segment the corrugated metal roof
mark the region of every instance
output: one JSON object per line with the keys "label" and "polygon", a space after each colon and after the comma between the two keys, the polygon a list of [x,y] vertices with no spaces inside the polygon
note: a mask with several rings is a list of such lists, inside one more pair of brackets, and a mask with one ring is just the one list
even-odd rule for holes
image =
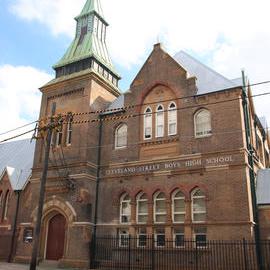
{"label": "corrugated metal roof", "polygon": [[197,79],[196,85],[197,84],[198,91],[197,95],[201,95],[209,93],[227,89],[239,86],[243,85],[242,84],[241,80],[238,79],[230,80],[208,67],[191,56],[183,51],[179,51],[174,57],[175,60],[188,72],[189,76],[195,76]]}
{"label": "corrugated metal roof", "polygon": [[114,113],[118,111],[122,111],[123,106],[124,108],[124,103],[125,97],[126,96],[122,95],[117,98],[117,99],[112,102],[106,110],[109,110],[101,115],[104,115]]}
{"label": "corrugated metal roof", "polygon": [[78,18],[84,16],[92,12],[96,12],[97,13],[103,18],[104,18],[103,11],[101,5],[100,0],[87,0],[79,16],[75,17]]}
{"label": "corrugated metal roof", "polygon": [[259,205],[270,204],[270,169],[264,169],[258,171],[257,180],[257,204]]}
{"label": "corrugated metal roof", "polygon": [[31,142],[30,138],[25,140],[15,141],[7,143],[0,144],[0,176],[5,172],[8,174],[13,190],[22,190],[24,187],[31,174],[31,170],[33,165],[34,153],[35,145],[35,141]]}

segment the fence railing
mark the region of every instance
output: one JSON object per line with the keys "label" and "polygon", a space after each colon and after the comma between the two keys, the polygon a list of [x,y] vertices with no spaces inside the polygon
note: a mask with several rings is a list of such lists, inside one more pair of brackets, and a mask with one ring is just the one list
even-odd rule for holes
{"label": "fence railing", "polygon": [[243,240],[241,241],[198,241],[178,239],[157,239],[153,237],[127,237],[97,237],[94,254],[94,265],[96,269],[104,269],[141,270],[270,270],[270,241],[262,241],[260,244],[261,260],[258,259],[255,242]]}

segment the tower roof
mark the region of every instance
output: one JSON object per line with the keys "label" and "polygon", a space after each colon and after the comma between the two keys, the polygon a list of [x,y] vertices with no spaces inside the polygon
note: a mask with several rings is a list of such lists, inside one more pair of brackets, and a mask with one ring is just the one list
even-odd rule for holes
{"label": "tower roof", "polygon": [[56,71],[56,77],[77,73],[80,71],[88,69],[95,69],[102,77],[116,85],[118,84],[120,77],[115,70],[108,51],[106,43],[106,36],[107,32],[106,29],[108,25],[104,18],[100,0],[87,0],[79,16],[75,18],[77,22],[76,34],[74,39],[64,55],[53,67]]}
{"label": "tower roof", "polygon": [[75,18],[77,20],[81,17],[85,16],[93,12],[95,12],[97,14],[106,22],[104,18],[103,11],[101,5],[100,0],[87,0],[87,1],[84,6],[80,14],[80,15]]}

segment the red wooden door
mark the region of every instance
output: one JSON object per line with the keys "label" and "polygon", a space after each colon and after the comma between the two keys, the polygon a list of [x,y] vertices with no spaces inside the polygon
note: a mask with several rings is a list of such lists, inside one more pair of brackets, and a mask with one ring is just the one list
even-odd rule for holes
{"label": "red wooden door", "polygon": [[49,260],[58,260],[62,258],[63,258],[64,252],[65,233],[66,221],[64,217],[60,214],[59,214],[55,216],[49,221],[47,240],[46,259]]}

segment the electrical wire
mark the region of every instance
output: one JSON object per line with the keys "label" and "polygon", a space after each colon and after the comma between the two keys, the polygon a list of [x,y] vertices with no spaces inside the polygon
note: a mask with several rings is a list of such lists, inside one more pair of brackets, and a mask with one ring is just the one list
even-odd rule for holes
{"label": "electrical wire", "polygon": [[[138,104],[134,104],[122,107],[120,107],[112,109],[96,110],[97,111],[82,112],[72,113],[73,116],[83,115],[90,114],[97,114],[117,112],[123,110],[127,110],[144,105],[144,106],[151,105],[159,103],[160,102],[148,102],[150,103]],[[235,89],[239,87],[245,88],[242,86],[235,87],[226,89],[214,92],[212,92],[200,95],[193,95],[182,97],[171,99],[164,100],[161,102],[168,102],[172,101],[185,99],[192,98],[197,98],[201,97],[205,95],[216,93],[224,91],[228,91],[232,89]],[[266,84],[270,83],[270,81],[261,81],[263,82],[253,83],[255,84],[250,84],[244,87],[256,86],[263,85],[261,84]],[[62,115],[66,115],[69,113],[65,113]]]}
{"label": "electrical wire", "polygon": [[6,131],[2,133],[0,133],[0,136],[4,135],[9,133],[20,129],[34,124],[40,121],[38,121],[38,120],[24,125],[22,126],[20,126],[16,128]]}
{"label": "electrical wire", "polygon": [[10,137],[1,141],[0,140],[0,144],[4,142],[10,141],[11,140],[22,136],[32,132],[36,130],[35,129],[31,129],[33,130],[30,130],[26,132],[22,133],[12,137]]}

